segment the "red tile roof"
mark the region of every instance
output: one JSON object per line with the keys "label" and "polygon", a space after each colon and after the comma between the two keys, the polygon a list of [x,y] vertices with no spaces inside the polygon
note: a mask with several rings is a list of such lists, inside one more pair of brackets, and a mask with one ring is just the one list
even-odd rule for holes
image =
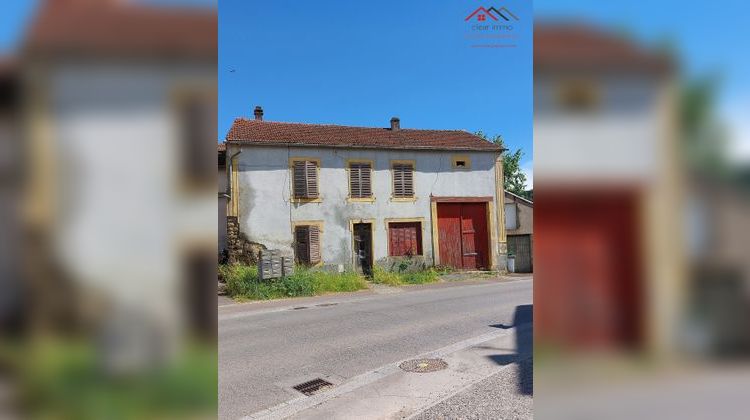
{"label": "red tile roof", "polygon": [[120,0],[42,0],[23,41],[23,50],[27,53],[87,54],[124,56],[143,55],[171,58],[188,57],[215,58],[217,53],[217,14],[215,10],[204,8],[191,8],[133,4]]}
{"label": "red tile roof", "polygon": [[376,128],[260,121],[238,118],[234,122],[226,137],[227,142],[255,145],[309,146],[355,148],[457,150],[490,151],[501,151],[500,147],[473,134],[459,130],[431,130]]}
{"label": "red tile roof", "polygon": [[535,26],[534,35],[534,70],[550,70],[554,71],[573,70],[618,71],[656,73],[668,73],[674,69],[674,63],[667,54],[642,47],[632,40],[594,27],[579,23],[561,24],[540,23]]}

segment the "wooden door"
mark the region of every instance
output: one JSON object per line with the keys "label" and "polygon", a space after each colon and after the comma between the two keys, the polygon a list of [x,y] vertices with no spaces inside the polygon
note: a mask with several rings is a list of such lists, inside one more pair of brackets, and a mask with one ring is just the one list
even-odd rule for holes
{"label": "wooden door", "polygon": [[508,253],[515,255],[515,272],[524,273],[532,272],[532,262],[531,239],[531,235],[509,235],[507,237]]}
{"label": "wooden door", "polygon": [[486,203],[438,203],[437,207],[438,219],[438,239],[440,264],[462,269],[487,269],[489,265],[488,239]]}

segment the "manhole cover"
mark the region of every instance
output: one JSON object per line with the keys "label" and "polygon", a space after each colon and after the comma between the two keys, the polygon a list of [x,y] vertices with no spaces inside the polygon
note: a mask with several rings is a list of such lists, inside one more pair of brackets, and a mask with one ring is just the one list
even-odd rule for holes
{"label": "manhole cover", "polygon": [[440,359],[416,359],[403,362],[399,365],[401,369],[408,372],[423,373],[438,371],[447,368],[448,364],[444,360]]}
{"label": "manhole cover", "polygon": [[320,378],[315,379],[295,386],[293,388],[298,391],[308,396],[312,395],[325,390],[333,386],[333,384],[324,380]]}

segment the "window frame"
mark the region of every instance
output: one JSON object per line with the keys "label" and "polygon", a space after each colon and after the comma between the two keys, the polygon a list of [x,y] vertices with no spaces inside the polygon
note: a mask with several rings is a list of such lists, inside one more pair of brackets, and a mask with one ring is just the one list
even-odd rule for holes
{"label": "window frame", "polygon": [[[307,203],[322,202],[321,178],[320,176],[321,164],[321,159],[312,157],[291,157],[289,160],[289,173],[290,195],[290,201],[294,203]],[[294,180],[294,163],[300,161],[308,161],[315,162],[316,166],[316,178],[318,193],[317,197],[295,197]]]}
{"label": "window frame", "polygon": [[413,256],[425,257],[425,230],[426,226],[424,217],[417,217],[415,218],[388,218],[384,220],[386,234],[387,250],[387,256],[397,258],[406,256],[396,256],[392,255],[391,245],[390,226],[393,223],[418,223],[420,228],[419,239],[419,246],[422,252]]}
{"label": "window frame", "polygon": [[[415,202],[417,198],[415,183],[416,169],[416,160],[391,160],[390,163],[392,183],[391,184],[392,188],[391,195],[391,201],[404,202]],[[403,165],[405,164],[410,164],[412,167],[412,193],[413,193],[411,197],[396,197],[396,174],[395,165]]]}
{"label": "window frame", "polygon": [[[291,230],[295,264],[303,264],[299,262],[297,248],[297,228],[304,228],[317,227],[319,236],[318,244],[318,248],[320,260],[315,263],[309,262],[308,267],[318,267],[323,265],[323,245],[324,223],[323,221],[296,221],[292,223]],[[311,253],[308,243],[308,257]]]}
{"label": "window frame", "polygon": [[[347,202],[374,202],[375,200],[374,180],[375,170],[375,161],[371,159],[346,159],[346,172],[348,188],[347,198]],[[352,197],[351,164],[365,163],[370,165],[370,197]]]}
{"label": "window frame", "polygon": [[[470,156],[466,155],[453,155],[451,159],[451,166],[453,170],[460,171],[467,171],[471,170],[472,164]],[[464,161],[466,165],[460,166],[456,164],[460,161]]]}

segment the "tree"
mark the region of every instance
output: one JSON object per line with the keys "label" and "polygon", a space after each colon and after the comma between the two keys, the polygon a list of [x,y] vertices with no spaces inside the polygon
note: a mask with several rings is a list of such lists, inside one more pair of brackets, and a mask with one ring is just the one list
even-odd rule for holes
{"label": "tree", "polygon": [[[526,189],[526,183],[527,179],[525,174],[521,171],[521,159],[524,154],[521,148],[514,151],[510,150],[505,151],[502,156],[503,162],[503,184],[504,189],[520,196],[524,197],[528,197]],[[497,135],[492,138],[480,131],[475,134],[484,139],[502,147],[508,149],[504,142],[502,135]]]}

